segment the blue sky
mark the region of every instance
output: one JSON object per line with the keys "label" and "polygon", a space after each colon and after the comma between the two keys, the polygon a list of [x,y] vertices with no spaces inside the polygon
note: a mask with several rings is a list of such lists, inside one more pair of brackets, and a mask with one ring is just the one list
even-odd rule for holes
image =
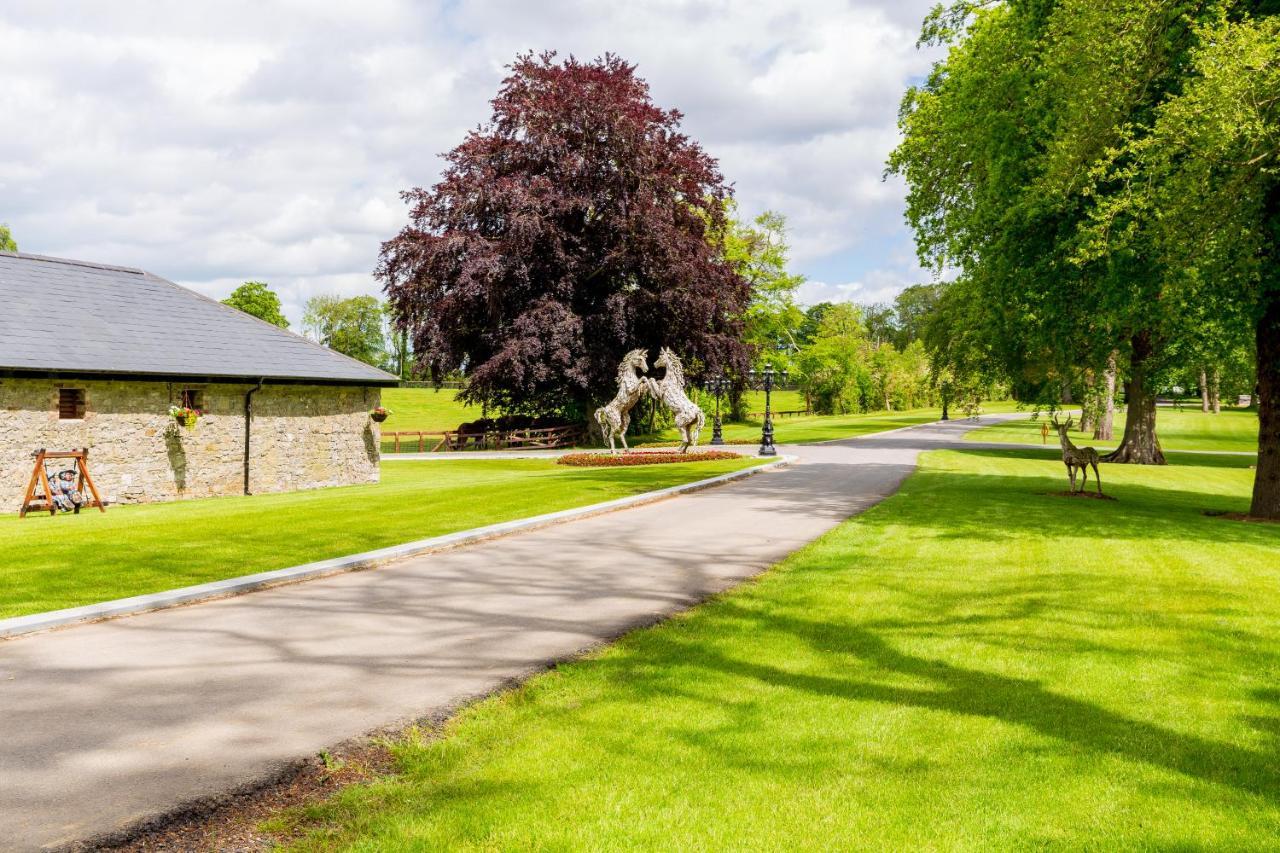
{"label": "blue sky", "polygon": [[380,244],[405,222],[399,190],[436,181],[442,153],[484,118],[506,64],[521,51],[551,49],[588,58],[611,50],[636,63],[658,104],[685,112],[685,128],[719,159],[745,213],[779,210],[789,219],[795,270],[808,277],[802,299],[882,300],[924,278],[902,219],[902,186],[882,179],[884,157],[896,142],[895,113],[904,87],[925,73],[934,56],[915,47],[920,22],[932,1],[688,2],[684,0],[543,2],[363,0],[228,0],[214,4],[3,1],[0,7],[0,108],[8,118],[0,143],[0,220],[9,224],[23,251],[144,267],[219,298],[244,279],[265,279],[282,293],[287,314],[296,322],[307,297],[321,293],[377,293],[371,274]]}

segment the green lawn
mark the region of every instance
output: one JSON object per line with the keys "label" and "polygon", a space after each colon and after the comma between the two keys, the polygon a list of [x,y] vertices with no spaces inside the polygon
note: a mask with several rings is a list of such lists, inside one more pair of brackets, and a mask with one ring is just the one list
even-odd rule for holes
{"label": "green lawn", "polygon": [[[776,444],[807,443],[842,439],[937,421],[941,416],[941,408],[923,408],[903,411],[843,415],[778,417],[774,419]],[[723,434],[726,441],[745,440],[759,440],[763,423],[759,420],[723,424]],[[634,437],[635,444],[667,443],[678,439],[678,433],[672,428],[656,435]],[[1016,412],[1018,404],[1011,401],[995,401],[983,403],[983,413]],[[709,416],[700,441],[703,445],[710,440],[712,428]],[[958,419],[964,416],[956,412],[952,415]]]}
{"label": "green lawn", "polygon": [[388,388],[382,390],[382,405],[393,413],[382,425],[383,431],[427,431],[436,432],[454,429],[461,423],[481,418],[480,408],[465,406],[456,400],[457,391],[453,389],[409,388]]}
{"label": "green lawn", "polygon": [[[780,443],[803,443],[845,438],[934,421],[940,417],[940,407],[896,412],[824,416],[790,416],[775,418],[775,442]],[[479,408],[462,406],[455,399],[456,391],[448,389],[394,388],[382,391],[383,405],[392,411],[391,417],[382,424],[382,432],[417,431],[437,432],[456,428],[459,423],[480,418]],[[761,424],[759,419],[725,425],[724,434],[727,440],[754,440],[759,439]],[[771,403],[775,411],[795,411],[804,409],[803,397],[797,390],[773,391]],[[670,429],[658,435],[633,435],[628,437],[629,442],[642,444],[677,440],[676,430]],[[1014,411],[1018,405],[1008,400],[983,403],[984,411],[989,413]],[[747,398],[747,409],[752,412],[764,411],[764,395],[762,391],[749,391]],[[708,424],[700,441],[705,444],[711,438],[710,410],[708,406]],[[384,451],[390,452],[393,444],[388,438],[382,442]],[[406,438],[414,451],[417,445]],[[963,417],[957,410],[956,417]]]}
{"label": "green lawn", "polygon": [[[1199,410],[1160,408],[1157,414],[1157,434],[1164,450],[1257,451],[1258,419],[1256,411],[1225,409],[1217,415],[1204,413]],[[975,430],[965,436],[966,440],[1041,444],[1041,419],[1009,422]],[[1100,448],[1113,449],[1123,434],[1125,415],[1117,412],[1114,428],[1115,442],[1094,442],[1089,435],[1073,430],[1071,439],[1078,445],[1089,444]],[[1058,446],[1057,434],[1051,431],[1047,443]]]}
{"label": "green lawn", "polygon": [[[411,388],[390,388],[382,390],[382,404],[393,413],[383,425],[383,431],[441,431],[455,429],[460,423],[481,418],[479,407],[465,406],[455,400],[458,391],[451,389]],[[771,403],[774,409],[780,411],[804,410],[805,406],[803,396],[795,390],[782,390],[771,393]],[[764,391],[750,391],[745,395],[749,412],[762,412],[764,408]]]}
{"label": "green lawn", "polygon": [[71,607],[274,569],[366,551],[479,526],[579,506],[682,483],[757,464],[760,460],[746,459],[614,469],[582,469],[559,466],[548,460],[461,460],[385,463],[380,484],[248,497],[220,498],[160,504],[110,507],[105,515],[95,511],[74,515],[0,516],[0,618]]}
{"label": "green lawn", "polygon": [[308,832],[298,846],[310,850],[906,849],[1276,849],[1280,823],[1280,527],[1205,517],[1201,509],[1245,510],[1252,474],[1241,459],[1220,458],[1164,467],[1109,466],[1108,483],[1117,503],[1048,496],[1066,485],[1060,464],[1034,453],[932,452],[898,494],[798,553],[759,579],[679,617],[464,711],[441,730],[396,746],[401,773],[268,823],[277,832]]}
{"label": "green lawn", "polygon": [[[803,396],[798,390],[774,390],[770,396],[770,405],[774,411],[801,411],[806,409],[805,401]],[[750,390],[744,393],[747,411],[751,413],[763,413],[765,406],[765,395],[763,391],[757,390]]]}

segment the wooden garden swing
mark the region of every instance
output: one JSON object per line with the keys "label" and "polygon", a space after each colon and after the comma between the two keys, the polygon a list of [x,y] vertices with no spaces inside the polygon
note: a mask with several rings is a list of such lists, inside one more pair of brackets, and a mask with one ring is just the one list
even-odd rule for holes
{"label": "wooden garden swing", "polygon": [[[82,507],[96,507],[105,514],[105,508],[90,475],[87,464],[87,448],[73,451],[51,452],[42,448],[34,453],[35,463],[20,512],[20,519],[30,511],[47,511],[54,516],[58,509],[46,464],[49,459],[72,459],[72,469],[77,473],[75,490],[85,498],[74,506],[73,512],[77,515]],[[42,488],[44,494],[37,494],[37,486]]]}

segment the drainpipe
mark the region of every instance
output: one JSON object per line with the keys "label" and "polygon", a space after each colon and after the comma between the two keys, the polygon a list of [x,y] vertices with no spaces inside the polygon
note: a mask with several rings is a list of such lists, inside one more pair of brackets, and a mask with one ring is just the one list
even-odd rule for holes
{"label": "drainpipe", "polygon": [[243,490],[245,495],[251,495],[250,484],[250,463],[251,459],[250,452],[252,409],[252,396],[263,387],[264,379],[259,379],[255,387],[247,391],[244,400],[244,447],[243,470]]}

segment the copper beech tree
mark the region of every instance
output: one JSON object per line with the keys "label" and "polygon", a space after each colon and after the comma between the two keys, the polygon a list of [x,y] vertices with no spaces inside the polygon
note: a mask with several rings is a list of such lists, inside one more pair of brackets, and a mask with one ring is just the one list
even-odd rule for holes
{"label": "copper beech tree", "polygon": [[634,66],[611,54],[587,63],[550,54],[518,56],[492,104],[493,117],[445,156],[448,162],[439,184],[402,193],[410,208],[410,223],[383,246],[377,271],[401,324],[409,331],[422,364],[436,376],[463,368],[469,380],[461,398],[503,410],[584,417],[590,405],[611,395],[619,357],[632,348],[671,345],[701,369],[745,372],[751,352],[743,341],[743,319],[751,286],[724,261],[714,235],[722,232],[725,201],[732,194],[714,159],[680,130],[681,113],[656,107]]}

